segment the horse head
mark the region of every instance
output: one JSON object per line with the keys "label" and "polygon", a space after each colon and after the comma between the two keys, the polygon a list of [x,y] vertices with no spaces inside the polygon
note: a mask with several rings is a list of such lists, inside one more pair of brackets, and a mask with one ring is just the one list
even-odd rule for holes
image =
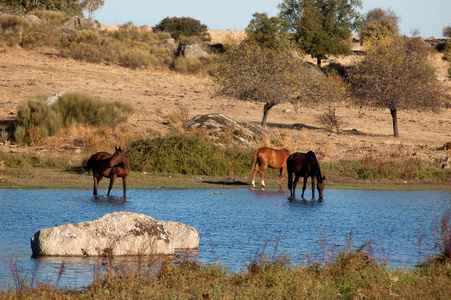
{"label": "horse head", "polygon": [[125,153],[124,152],[121,148],[122,147],[117,148],[115,145],[115,152],[111,158],[110,162],[109,163],[109,167],[111,168],[119,164],[124,161],[125,157]]}
{"label": "horse head", "polygon": [[318,179],[317,177],[317,189],[319,193],[319,199],[323,199],[323,191],[325,187],[325,176],[321,177],[321,175]]}

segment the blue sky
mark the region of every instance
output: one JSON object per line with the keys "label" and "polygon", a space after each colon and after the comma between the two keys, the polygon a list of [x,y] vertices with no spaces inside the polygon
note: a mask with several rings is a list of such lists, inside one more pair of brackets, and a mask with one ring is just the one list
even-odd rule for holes
{"label": "blue sky", "polygon": [[[121,25],[129,21],[137,25],[146,25],[153,26],[166,17],[192,17],[207,25],[209,29],[227,30],[244,30],[255,12],[266,13],[270,16],[275,16],[278,12],[277,6],[282,0],[195,0],[188,1],[184,0],[150,1],[146,0],[130,0],[126,1],[116,0],[106,0],[103,8],[95,12],[95,17],[102,25]],[[451,0],[362,0],[363,4],[362,12],[365,13],[374,8],[391,9],[400,17],[400,27],[401,33],[410,36],[413,29],[418,29],[421,36],[426,37],[442,37],[442,29],[446,26],[451,26]]]}

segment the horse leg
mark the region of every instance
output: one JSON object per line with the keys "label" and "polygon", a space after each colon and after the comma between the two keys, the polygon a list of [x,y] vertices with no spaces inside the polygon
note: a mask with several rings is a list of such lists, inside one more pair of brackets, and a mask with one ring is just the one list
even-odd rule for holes
{"label": "horse leg", "polygon": [[125,176],[124,178],[123,176],[123,188],[124,198],[126,198],[126,185],[127,177],[129,176]]}
{"label": "horse leg", "polygon": [[304,177],[302,192],[302,193],[301,197],[304,198],[304,194],[306,187],[306,185],[308,177],[306,174]]}
{"label": "horse leg", "polygon": [[287,168],[288,167],[284,167],[280,169],[280,181],[279,185],[281,189],[282,187],[283,178],[286,172]]}
{"label": "horse leg", "polygon": [[93,177],[94,181],[93,194],[95,196],[97,196],[98,192],[97,191],[98,184],[103,177],[102,175],[98,174],[94,174]]}
{"label": "horse leg", "polygon": [[300,177],[299,177],[296,173],[295,178],[293,185],[293,198],[295,198],[295,190]]}
{"label": "horse leg", "polygon": [[314,195],[315,193],[315,184],[316,180],[315,176],[313,176],[311,177],[312,191],[312,199],[316,198],[315,197]]}
{"label": "horse leg", "polygon": [[259,167],[259,163],[257,162],[254,169],[252,180],[252,186],[255,187],[255,179],[256,175],[258,172]]}
{"label": "horse leg", "polygon": [[260,170],[261,178],[261,184],[264,188],[265,187],[264,176],[265,171],[267,167],[267,165],[262,164],[261,167],[261,172]]}
{"label": "horse leg", "polygon": [[109,186],[107,194],[108,197],[113,186],[115,179],[116,176],[114,175],[115,174],[111,175]]}

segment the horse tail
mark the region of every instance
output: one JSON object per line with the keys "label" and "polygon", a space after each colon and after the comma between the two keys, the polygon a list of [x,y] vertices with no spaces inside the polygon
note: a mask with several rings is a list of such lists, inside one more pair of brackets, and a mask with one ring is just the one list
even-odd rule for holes
{"label": "horse tail", "polygon": [[314,152],[312,151],[310,151],[306,154],[308,161],[310,161],[311,174],[316,177],[319,178],[321,177],[321,173],[319,165],[319,163]]}
{"label": "horse tail", "polygon": [[254,171],[257,164],[258,159],[258,155],[259,149],[258,149],[254,152],[251,165],[251,169],[249,173],[249,181],[252,181]]}

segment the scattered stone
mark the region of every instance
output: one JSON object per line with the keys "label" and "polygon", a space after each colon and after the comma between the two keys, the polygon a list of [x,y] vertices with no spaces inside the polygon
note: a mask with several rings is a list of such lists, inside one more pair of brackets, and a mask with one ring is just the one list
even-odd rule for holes
{"label": "scattered stone", "polygon": [[56,93],[51,95],[46,98],[46,102],[51,106],[53,106],[53,104],[61,100],[62,96],[68,92],[65,91],[61,91],[63,92]]}

